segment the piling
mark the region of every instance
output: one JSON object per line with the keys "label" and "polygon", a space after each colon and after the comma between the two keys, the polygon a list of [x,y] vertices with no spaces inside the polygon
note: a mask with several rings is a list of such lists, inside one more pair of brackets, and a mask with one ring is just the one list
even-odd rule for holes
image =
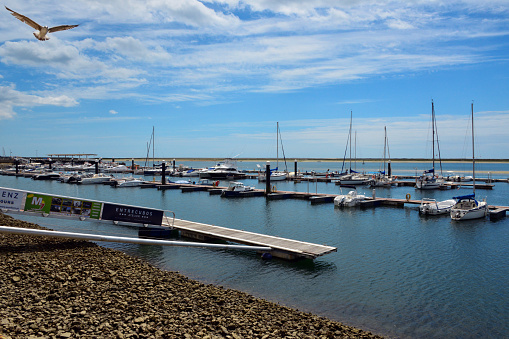
{"label": "piling", "polygon": [[297,161],[295,158],[294,163],[294,177],[298,176],[297,175]]}
{"label": "piling", "polygon": [[49,160],[49,169],[52,170],[52,163],[53,163],[51,158],[47,159]]}
{"label": "piling", "polygon": [[161,184],[164,185],[166,184],[166,179],[165,175],[166,169],[166,165],[165,161],[162,161],[162,173]]}
{"label": "piling", "polygon": [[266,166],[266,189],[265,194],[267,195],[271,193],[270,178],[270,161],[267,161]]}
{"label": "piling", "polygon": [[95,174],[98,174],[99,172],[99,168],[98,164],[99,166],[98,160],[95,160]]}

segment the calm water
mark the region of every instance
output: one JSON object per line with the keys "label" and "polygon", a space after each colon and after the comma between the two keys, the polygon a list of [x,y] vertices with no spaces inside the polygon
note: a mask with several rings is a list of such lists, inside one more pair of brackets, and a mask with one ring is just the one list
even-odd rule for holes
{"label": "calm water", "polygon": [[[391,337],[404,338],[494,338],[509,337],[509,218],[494,222],[487,220],[452,222],[449,217],[420,217],[416,207],[363,209],[336,209],[331,203],[314,205],[302,200],[268,201],[261,197],[238,199],[226,199],[203,192],[183,193],[179,190],[162,191],[136,188],[117,189],[106,186],[81,186],[0,176],[0,186],[170,210],[179,218],[334,246],[339,250],[312,261],[288,262],[279,260],[263,261],[256,254],[237,251],[113,244],[106,245],[141,257],[162,268],[179,272],[204,282],[218,284],[248,293]],[[32,217],[22,217],[47,227],[64,230],[77,227],[84,231],[96,231],[134,236],[137,229],[89,222],[80,222]],[[376,196],[403,198],[409,192],[414,200],[423,197],[442,199],[472,192],[468,189],[423,192],[410,187],[398,187],[389,189],[376,188]],[[329,183],[285,183],[277,183],[278,190],[339,193],[339,187]],[[477,198],[487,197],[489,204],[509,206],[509,183],[497,183],[493,190],[477,190]],[[496,178],[509,178],[509,164],[479,164],[477,168],[479,177],[490,175]],[[429,167],[428,163],[392,163],[395,175],[412,175]],[[300,170],[337,170],[338,163],[309,162],[298,164]],[[469,164],[444,164],[444,171],[469,174]],[[357,163],[357,170],[378,171],[379,163]],[[255,162],[238,162],[241,169],[256,169]],[[186,162],[190,167],[206,167],[213,163]],[[245,180],[250,185],[264,187],[255,180]],[[373,194],[370,188],[359,188],[359,192]],[[288,163],[289,170],[293,171],[294,161]]]}

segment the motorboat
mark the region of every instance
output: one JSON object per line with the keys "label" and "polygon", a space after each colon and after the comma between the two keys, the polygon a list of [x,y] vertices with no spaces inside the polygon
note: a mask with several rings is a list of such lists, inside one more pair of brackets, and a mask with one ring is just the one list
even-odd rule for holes
{"label": "motorboat", "polygon": [[351,190],[348,194],[344,195],[339,195],[334,198],[334,206],[341,207],[352,207],[357,206],[363,201],[367,198],[365,195],[358,194],[356,190]]}
{"label": "motorboat", "polygon": [[248,186],[241,182],[233,181],[231,182],[230,182],[228,187],[224,190],[222,192],[221,196],[225,197],[238,195],[238,193],[254,191],[255,188],[251,186]]}
{"label": "motorboat", "polygon": [[225,179],[230,180],[241,179],[246,177],[245,173],[239,171],[237,168],[233,159],[226,159],[225,161],[213,167],[206,170],[199,171],[199,178],[220,179]]}
{"label": "motorboat", "polygon": [[112,186],[120,188],[123,187],[136,187],[141,185],[145,183],[146,181],[142,179],[133,177],[127,177],[116,180],[115,179],[115,184]]}
{"label": "motorboat", "polygon": [[109,181],[113,178],[113,176],[104,174],[102,173],[98,173],[100,174],[94,174],[82,176],[80,180],[77,183],[82,185],[87,184],[102,184]]}
{"label": "motorboat", "polygon": [[130,169],[125,165],[110,165],[103,168],[104,173],[105,172],[108,173],[122,173],[130,171]]}
{"label": "motorboat", "polygon": [[194,169],[188,169],[190,170],[183,171],[181,174],[182,177],[199,177],[200,170]]}
{"label": "motorboat", "polygon": [[56,180],[60,178],[61,176],[61,174],[56,172],[50,171],[46,172],[43,172],[39,174],[34,175],[32,178],[34,180]]}
{"label": "motorboat", "polygon": [[423,198],[419,207],[419,213],[425,215],[435,215],[448,214],[456,203],[456,199],[449,199],[441,201],[436,201],[435,199],[427,198]]}
{"label": "motorboat", "polygon": [[479,201],[475,199],[475,157],[474,144],[475,146],[474,137],[474,119],[473,102],[471,105],[472,139],[472,156],[473,178],[473,193],[469,195],[454,197],[457,201],[455,205],[451,208],[450,215],[452,220],[465,220],[483,218],[487,216],[488,212],[488,205],[485,200]]}

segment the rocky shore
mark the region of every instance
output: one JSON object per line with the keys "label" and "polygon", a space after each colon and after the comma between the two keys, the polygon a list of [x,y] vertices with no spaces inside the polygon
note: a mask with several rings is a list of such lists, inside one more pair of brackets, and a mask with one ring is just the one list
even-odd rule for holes
{"label": "rocky shore", "polygon": [[[0,338],[382,338],[376,335],[335,322],[309,313],[305,313],[251,296],[246,293],[194,281],[174,272],[163,271],[139,259],[128,256],[119,251],[104,248],[90,242],[55,238],[13,235],[0,233],[0,331]],[[38,225],[17,220],[0,213],[0,225],[44,229]]]}

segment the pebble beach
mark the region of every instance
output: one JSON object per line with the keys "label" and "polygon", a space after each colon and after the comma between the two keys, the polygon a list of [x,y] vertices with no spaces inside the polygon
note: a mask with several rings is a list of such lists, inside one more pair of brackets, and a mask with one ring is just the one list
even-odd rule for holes
{"label": "pebble beach", "polygon": [[[117,250],[108,249],[91,242],[65,239],[0,233],[0,264],[2,275],[0,286],[0,338],[340,338],[383,338],[377,335],[311,314],[303,312],[252,296],[243,292],[194,281],[176,272],[164,271],[137,258],[129,256]],[[35,224],[21,221],[0,213],[0,225],[5,226],[46,229]]]}

